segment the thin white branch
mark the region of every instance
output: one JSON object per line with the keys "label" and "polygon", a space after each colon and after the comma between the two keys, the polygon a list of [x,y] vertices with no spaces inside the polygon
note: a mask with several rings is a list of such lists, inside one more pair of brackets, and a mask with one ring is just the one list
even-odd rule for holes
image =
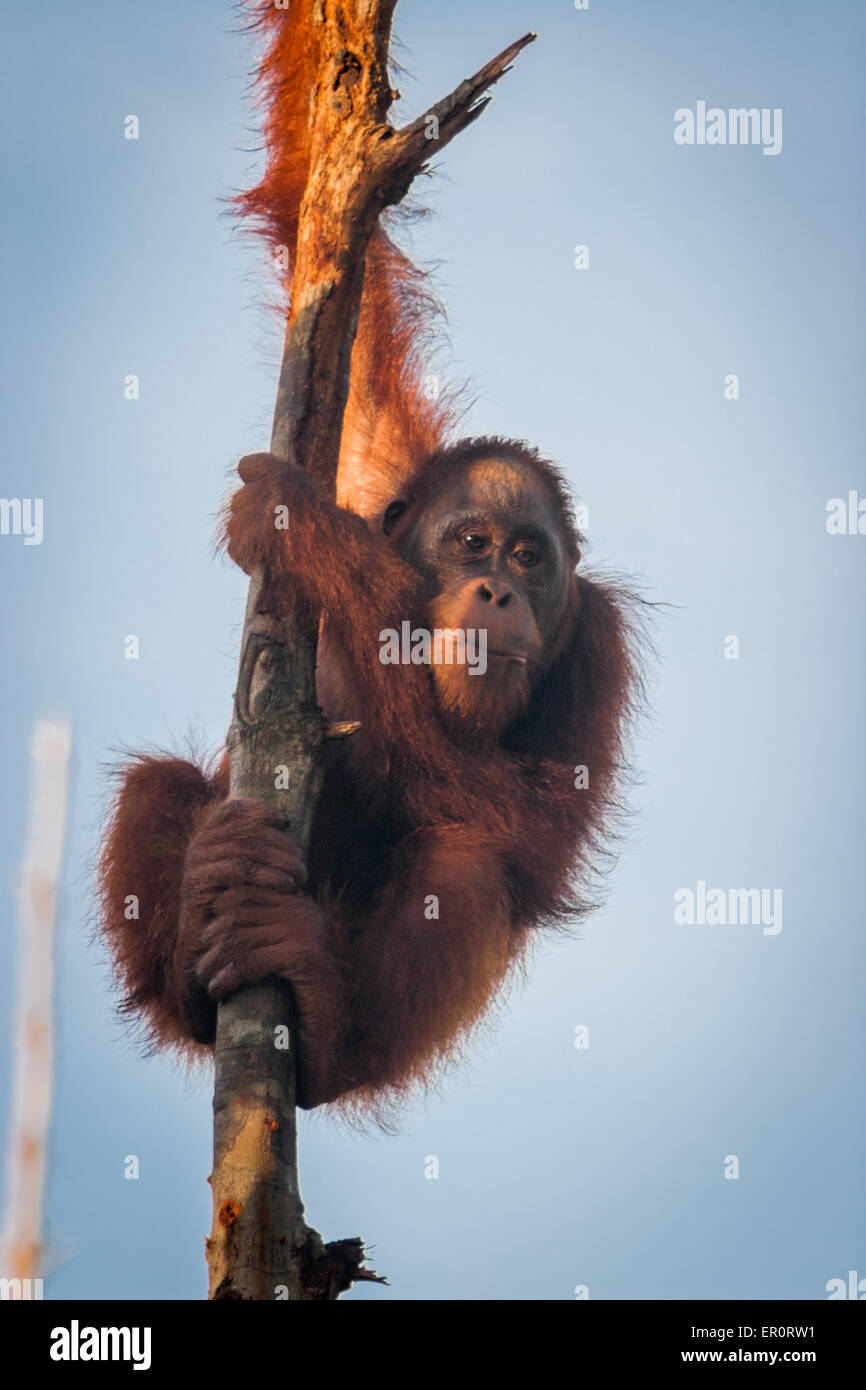
{"label": "thin white branch", "polygon": [[20,884],[19,933],[18,1009],[13,1066],[12,1108],[8,1156],[6,1202],[3,1227],[4,1277],[29,1280],[42,1274],[42,1217],[53,1084],[53,1008],[56,887],[62,861],[67,813],[71,731],[68,722],[41,721],[36,724],[31,743],[32,783],[28,837]]}

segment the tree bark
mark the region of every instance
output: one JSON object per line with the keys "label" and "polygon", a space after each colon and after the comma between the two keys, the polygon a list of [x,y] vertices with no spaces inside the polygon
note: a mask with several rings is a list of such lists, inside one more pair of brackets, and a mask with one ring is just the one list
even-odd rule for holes
{"label": "tree bark", "polygon": [[[320,75],[311,94],[312,155],[295,250],[290,313],[273,422],[271,451],[309,470],[321,485],[334,490],[352,347],[360,305],[366,247],[381,210],[401,199],[428,158],[479,116],[487,102],[483,95],[534,35],[525,35],[410,125],[398,130],[385,122],[393,94],[386,63],[395,0],[343,0],[342,5],[310,5]],[[210,1299],[334,1299],[355,1280],[378,1277],[364,1268],[361,1240],[324,1243],[305,1223],[297,1173],[292,998],[289,985],[275,979],[238,992],[219,1006],[215,1052],[213,1224],[208,1246]],[[268,800],[287,814],[293,838],[305,854],[322,778],[322,739],[352,731],[342,727],[325,730],[315,696],[316,615],[295,611],[283,618],[270,598],[267,574],[252,575],[244,625],[233,721],[229,730],[230,796]],[[288,787],[277,786],[279,769],[287,769]]]}

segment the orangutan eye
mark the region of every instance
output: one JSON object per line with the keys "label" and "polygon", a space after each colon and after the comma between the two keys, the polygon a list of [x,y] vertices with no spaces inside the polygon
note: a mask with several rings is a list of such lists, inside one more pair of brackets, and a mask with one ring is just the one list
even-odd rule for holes
{"label": "orangutan eye", "polygon": [[515,549],[514,556],[518,563],[525,567],[529,567],[538,563],[541,558],[540,554],[535,548],[524,545]]}
{"label": "orangutan eye", "polygon": [[461,536],[461,541],[465,548],[475,553],[479,553],[487,547],[488,543],[488,538],[481,533],[474,531],[470,531]]}

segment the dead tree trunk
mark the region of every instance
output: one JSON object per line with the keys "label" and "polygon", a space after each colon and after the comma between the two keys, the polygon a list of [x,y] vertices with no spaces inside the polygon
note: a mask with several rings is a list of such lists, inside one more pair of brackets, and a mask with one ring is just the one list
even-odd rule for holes
{"label": "dead tree trunk", "polygon": [[[394,0],[345,0],[308,6],[319,75],[311,94],[312,155],[294,257],[292,300],[272,430],[271,451],[309,470],[322,485],[334,490],[352,346],[359,311],[366,247],[381,210],[402,198],[425,162],[477,117],[488,103],[482,96],[534,35],[518,40],[416,121],[399,130],[385,122],[393,96],[386,69]],[[213,1223],[208,1249],[210,1299],[334,1299],[355,1280],[377,1277],[364,1269],[361,1240],[324,1243],[305,1223],[297,1172],[291,989],[280,981],[269,981],[237,993],[219,1006],[215,1055]],[[229,731],[230,794],[268,800],[288,814],[293,839],[306,851],[322,774],[323,724],[315,693],[315,621],[296,614],[276,619],[267,600],[268,575],[251,576],[232,725]],[[279,768],[288,769],[288,789],[275,788]]]}

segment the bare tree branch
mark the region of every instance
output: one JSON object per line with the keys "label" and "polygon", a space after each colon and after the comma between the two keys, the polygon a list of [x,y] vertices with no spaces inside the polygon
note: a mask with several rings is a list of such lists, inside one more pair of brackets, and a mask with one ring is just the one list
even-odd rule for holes
{"label": "bare tree branch", "polygon": [[[395,0],[345,0],[339,5],[310,5],[310,22],[319,60],[311,92],[311,158],[294,256],[292,300],[272,430],[271,452],[308,469],[324,487],[334,488],[367,245],[382,208],[401,199],[430,156],[478,118],[487,103],[483,95],[507,70],[512,58],[535,36],[525,35],[402,131],[385,123],[393,96],[387,74],[387,52]],[[305,1224],[297,1173],[293,1049],[279,1046],[293,1035],[291,990],[275,980],[240,992],[219,1006],[215,1055],[213,1225],[208,1247],[211,1299],[334,1299],[354,1280],[378,1277],[363,1268],[361,1241],[339,1241],[327,1246]],[[276,617],[266,573],[251,576],[233,718],[227,741],[230,757],[230,795],[268,800],[288,814],[292,836],[305,854],[322,778],[322,737],[350,734],[351,725],[324,730],[315,692],[316,616]],[[275,771],[289,768],[288,789],[275,789]]]}

